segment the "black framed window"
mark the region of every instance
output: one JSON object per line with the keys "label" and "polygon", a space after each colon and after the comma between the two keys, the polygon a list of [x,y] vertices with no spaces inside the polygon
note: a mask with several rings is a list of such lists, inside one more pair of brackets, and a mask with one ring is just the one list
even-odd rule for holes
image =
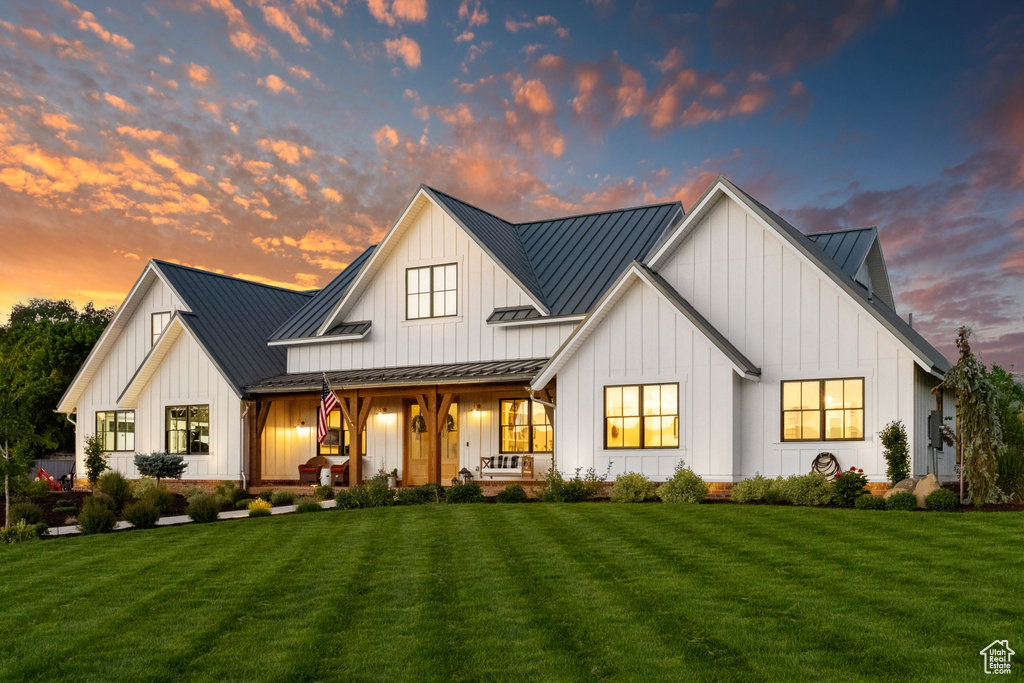
{"label": "black framed window", "polygon": [[528,398],[500,399],[500,453],[553,453],[553,426],[545,406]]}
{"label": "black framed window", "polygon": [[834,379],[782,381],[782,392],[781,437],[782,441],[864,440],[864,378],[840,378]]}
{"label": "black framed window", "polygon": [[[351,432],[342,417],[340,409],[336,408],[328,414],[328,427],[324,442],[318,444],[318,455],[339,455],[346,456],[350,455],[351,437]],[[366,455],[366,430],[364,429],[362,436],[362,453]]]}
{"label": "black framed window", "polygon": [[457,315],[457,263],[407,269],[407,310],[406,315],[408,320],[453,316]]}
{"label": "black framed window", "polygon": [[157,342],[169,323],[171,318],[171,312],[158,312],[152,314],[151,319],[151,346],[155,346]]}
{"label": "black framed window", "polygon": [[675,448],[679,447],[679,383],[667,383],[663,384],[605,386],[605,449]]}
{"label": "black framed window", "polygon": [[134,411],[97,411],[96,416],[96,433],[102,440],[104,451],[111,452],[130,452],[135,450],[135,416]]}
{"label": "black framed window", "polygon": [[199,405],[169,406],[166,410],[166,432],[165,444],[167,452],[173,454],[208,454],[210,450],[210,435],[209,404]]}

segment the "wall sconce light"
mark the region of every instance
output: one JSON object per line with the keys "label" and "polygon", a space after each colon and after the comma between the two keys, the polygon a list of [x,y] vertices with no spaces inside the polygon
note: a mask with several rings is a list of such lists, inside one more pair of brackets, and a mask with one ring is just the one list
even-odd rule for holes
{"label": "wall sconce light", "polygon": [[480,403],[476,403],[473,408],[471,412],[478,414],[481,410],[481,405]]}
{"label": "wall sconce light", "polygon": [[295,429],[300,429],[305,427],[305,420],[301,419],[295,424]]}
{"label": "wall sconce light", "polygon": [[386,415],[388,411],[386,407],[382,407],[378,409],[378,414],[382,416]]}

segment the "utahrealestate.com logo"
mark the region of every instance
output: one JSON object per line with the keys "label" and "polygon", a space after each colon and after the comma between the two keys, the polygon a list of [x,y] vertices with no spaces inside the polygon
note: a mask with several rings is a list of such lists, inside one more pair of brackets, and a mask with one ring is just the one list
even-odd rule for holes
{"label": "utahrealestate.com logo", "polygon": [[1007,640],[995,640],[979,652],[984,657],[984,672],[987,674],[1010,674],[1011,670],[1011,657],[1016,653],[1010,649]]}

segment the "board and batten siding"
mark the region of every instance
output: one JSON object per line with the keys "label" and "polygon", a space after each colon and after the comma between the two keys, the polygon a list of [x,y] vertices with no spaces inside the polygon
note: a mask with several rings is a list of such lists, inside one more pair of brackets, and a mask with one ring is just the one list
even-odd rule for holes
{"label": "board and batten siding", "polygon": [[[747,478],[758,473],[771,476],[808,472],[813,457],[821,452],[834,452],[843,468],[860,467],[874,481],[884,480],[886,467],[877,433],[889,421],[901,418],[907,426],[914,424],[915,361],[911,353],[840,287],[771,228],[766,227],[742,205],[724,196],[695,227],[686,239],[657,271],[762,371],[760,382],[741,385],[739,478]],[[785,380],[841,378],[862,376],[865,381],[865,439],[861,441],[781,442],[781,382]],[[908,429],[912,452],[916,449],[914,429]]]}
{"label": "board and batten siding", "polygon": [[[733,398],[741,383],[730,362],[676,309],[645,283],[637,281],[619,299],[558,373],[555,419],[555,464],[563,474],[571,476],[577,468],[595,468],[600,475],[610,468],[612,476],[628,472],[639,472],[658,482],[671,477],[679,460],[709,481],[732,481],[735,473]],[[631,384],[679,383],[679,447],[658,449],[604,449],[604,386]]]}
{"label": "board and batten siding", "polygon": [[[912,452],[912,473],[916,476],[922,476],[933,472],[936,462],[938,466],[937,475],[944,480],[956,477],[955,466],[956,462],[955,447],[944,445],[942,449],[933,454],[930,448],[929,427],[928,420],[931,411],[937,409],[937,398],[931,391],[939,384],[940,380],[916,367],[915,384],[915,412],[913,429],[915,433],[913,442],[915,446]],[[955,421],[956,409],[954,393],[950,391],[943,391],[942,407],[944,424],[955,431],[956,427]]]}
{"label": "board and batten siding", "polygon": [[[350,342],[309,344],[289,347],[287,371],[293,373],[384,367],[396,367],[513,359],[546,358],[553,354],[574,328],[573,323],[525,327],[501,327],[486,324],[487,317],[498,307],[531,305],[529,297],[446,212],[431,202],[422,209],[381,266],[346,318],[350,321],[372,320],[372,329],[364,340]],[[458,315],[445,318],[406,320],[406,269],[448,263],[458,264]]]}

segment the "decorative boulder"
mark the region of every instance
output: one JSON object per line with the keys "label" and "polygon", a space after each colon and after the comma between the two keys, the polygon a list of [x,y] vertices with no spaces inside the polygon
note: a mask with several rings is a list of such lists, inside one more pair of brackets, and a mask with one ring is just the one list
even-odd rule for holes
{"label": "decorative boulder", "polygon": [[887,500],[893,494],[901,492],[914,492],[919,480],[914,478],[908,478],[898,482],[885,491],[883,498]]}
{"label": "decorative boulder", "polygon": [[918,502],[918,508],[924,509],[926,506],[925,501],[928,495],[941,488],[934,474],[929,474],[918,482],[913,490]]}

